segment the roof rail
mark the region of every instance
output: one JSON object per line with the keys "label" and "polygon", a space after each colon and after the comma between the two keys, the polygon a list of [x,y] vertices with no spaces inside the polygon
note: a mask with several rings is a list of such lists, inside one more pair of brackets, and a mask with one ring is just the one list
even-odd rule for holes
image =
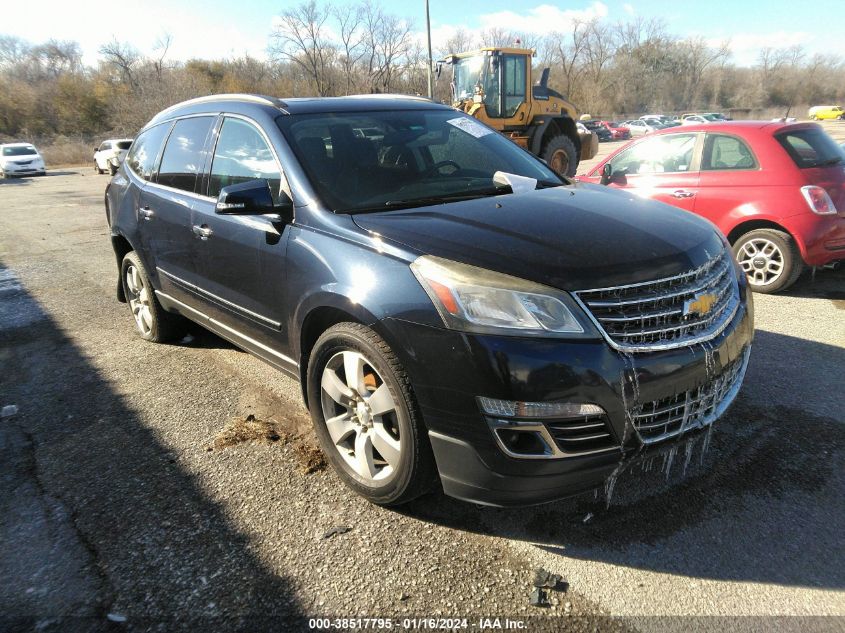
{"label": "roof rail", "polygon": [[228,93],[224,94],[216,94],[190,99],[173,105],[161,111],[154,119],[166,118],[166,115],[177,109],[187,106],[223,100],[228,101],[243,101],[257,103],[278,108],[287,114],[286,108],[287,104],[280,99],[268,96],[255,94],[245,94]]}

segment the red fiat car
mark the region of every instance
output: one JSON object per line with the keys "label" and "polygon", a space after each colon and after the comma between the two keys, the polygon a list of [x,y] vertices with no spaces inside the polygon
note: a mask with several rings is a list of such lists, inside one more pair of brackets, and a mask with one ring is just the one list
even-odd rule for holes
{"label": "red fiat car", "polygon": [[788,124],[777,122],[727,122],[673,128],[658,132],[625,145],[579,179],[623,189],[691,211],[710,220],[727,236],[737,260],[747,275],[750,284],[756,292],[773,293],[785,289],[795,282],[805,266],[823,266],[845,259],[845,156],[835,141],[815,123]]}
{"label": "red fiat car", "polygon": [[600,121],[600,124],[606,127],[611,133],[612,140],[626,140],[631,138],[631,133],[629,128],[623,126],[619,123],[615,121]]}

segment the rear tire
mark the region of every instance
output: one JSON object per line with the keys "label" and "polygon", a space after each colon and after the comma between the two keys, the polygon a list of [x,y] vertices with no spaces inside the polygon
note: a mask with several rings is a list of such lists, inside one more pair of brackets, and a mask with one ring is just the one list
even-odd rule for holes
{"label": "rear tire", "polygon": [[157,343],[163,343],[179,338],[184,335],[186,323],[182,316],[166,312],[158,300],[146,270],[140,259],[134,251],[130,251],[123,259],[121,267],[121,282],[123,286],[124,295],[132,313],[138,333],[145,340]]}
{"label": "rear tire", "polygon": [[406,503],[430,490],[435,480],[436,470],[433,455],[409,379],[397,357],[383,339],[368,327],[355,323],[341,323],[325,331],[316,342],[309,360],[307,376],[307,388],[312,420],[323,451],[336,472],[349,488],[373,503],[388,506]]}
{"label": "rear tire", "polygon": [[747,277],[751,289],[757,293],[772,294],[785,290],[795,283],[802,273],[804,265],[800,252],[794,239],[788,233],[773,229],[756,229],[741,235],[732,246],[733,253]]}
{"label": "rear tire", "polygon": [[117,173],[118,167],[118,166],[112,163],[109,163],[109,172],[111,176],[113,176]]}
{"label": "rear tire", "polygon": [[564,135],[559,135],[553,137],[547,141],[542,151],[541,159],[542,157],[552,170],[561,175],[567,177],[571,177],[575,175],[579,160],[578,154],[575,145],[571,139]]}

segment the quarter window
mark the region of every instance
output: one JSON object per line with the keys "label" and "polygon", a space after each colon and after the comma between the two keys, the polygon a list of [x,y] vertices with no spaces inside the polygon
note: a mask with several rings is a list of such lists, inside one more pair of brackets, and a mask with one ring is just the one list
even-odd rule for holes
{"label": "quarter window", "polygon": [[674,134],[650,138],[624,151],[611,162],[613,172],[623,172],[630,175],[689,171],[691,167],[697,134]]}
{"label": "quarter window", "polygon": [[749,147],[741,140],[735,137],[723,135],[708,134],[706,139],[702,164],[702,170],[731,170],[754,169],[756,165],[756,161]]}
{"label": "quarter window", "polygon": [[203,150],[209,130],[213,121],[213,117],[193,117],[178,121],[174,126],[166,145],[162,158],[157,180],[159,184],[191,192],[195,191],[196,179],[203,167],[205,154]]}
{"label": "quarter window", "polygon": [[233,118],[226,118],[220,132],[212,163],[208,196],[217,197],[223,187],[257,179],[267,179],[275,199],[279,195],[281,183],[281,175],[273,153],[264,138],[254,126],[241,120]]}
{"label": "quarter window", "polygon": [[148,181],[154,169],[159,152],[170,128],[170,124],[161,124],[148,129],[138,136],[126,160],[128,167],[138,176]]}

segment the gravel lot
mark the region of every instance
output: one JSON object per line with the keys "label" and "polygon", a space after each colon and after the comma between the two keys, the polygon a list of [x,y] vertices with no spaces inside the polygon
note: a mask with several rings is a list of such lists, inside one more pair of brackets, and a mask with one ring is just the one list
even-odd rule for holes
{"label": "gravel lot", "polygon": [[[397,511],[374,507],[348,493],[321,461],[297,384],[200,328],[178,345],[151,345],[136,338],[128,308],[114,299],[116,272],[101,201],[108,178],[85,170],[54,171],[45,178],[0,182],[0,406],[17,405],[17,413],[0,419],[0,593],[0,630],[78,631],[117,630],[299,630],[313,617],[461,616],[477,631],[481,616],[525,621],[527,630],[755,630],[834,631],[845,627],[845,503],[845,413],[845,271],[819,271],[814,280],[808,273],[786,296],[756,296],[757,335],[746,385],[730,415],[716,426],[708,452],[697,442],[686,467],[680,452],[667,477],[659,457],[650,472],[633,471],[620,476],[609,506],[602,493],[529,509],[488,510],[433,494]],[[549,609],[529,606],[533,569],[541,566],[564,577],[569,590],[553,592]],[[352,530],[325,538],[326,532],[341,525]],[[267,424],[242,424],[250,413]]]}

